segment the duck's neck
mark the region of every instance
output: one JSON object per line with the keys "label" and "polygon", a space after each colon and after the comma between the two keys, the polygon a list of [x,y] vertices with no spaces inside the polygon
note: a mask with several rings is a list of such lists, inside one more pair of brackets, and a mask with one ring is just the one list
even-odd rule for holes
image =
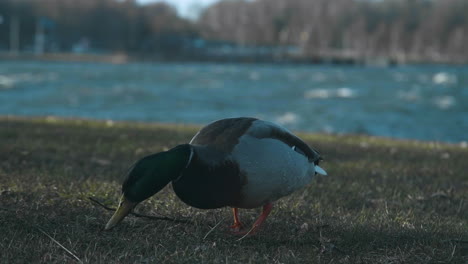
{"label": "duck's neck", "polygon": [[183,144],[175,147],[165,152],[165,163],[164,167],[168,170],[168,172],[171,176],[171,180],[175,179],[179,176],[183,169],[187,168],[191,161],[194,153],[191,144]]}
{"label": "duck's neck", "polygon": [[166,152],[167,154],[167,166],[165,166],[168,171],[168,175],[171,175],[170,178],[171,181],[175,180],[180,177],[182,173],[190,164],[192,160],[194,153],[193,147],[189,144],[182,144],[184,145],[179,145],[170,150]]}
{"label": "duck's neck", "polygon": [[188,144],[184,144],[175,147],[170,150],[148,156],[137,162],[131,171],[126,183],[123,186],[123,192],[131,201],[138,202],[145,200],[159,191],[163,188],[170,182],[178,178],[190,162],[193,154],[192,146]]}

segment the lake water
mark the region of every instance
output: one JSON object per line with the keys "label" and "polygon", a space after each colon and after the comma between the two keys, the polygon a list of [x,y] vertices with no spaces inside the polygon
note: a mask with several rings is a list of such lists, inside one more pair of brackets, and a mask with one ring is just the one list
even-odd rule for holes
{"label": "lake water", "polygon": [[0,115],[83,117],[83,118],[159,122],[203,124],[226,117],[252,116],[276,122],[292,130],[338,133],[355,133],[400,138],[457,142],[468,140],[468,66],[425,65],[421,66],[399,66],[390,68],[310,65],[226,64],[139,63],[118,65],[112,64],[0,61]]}

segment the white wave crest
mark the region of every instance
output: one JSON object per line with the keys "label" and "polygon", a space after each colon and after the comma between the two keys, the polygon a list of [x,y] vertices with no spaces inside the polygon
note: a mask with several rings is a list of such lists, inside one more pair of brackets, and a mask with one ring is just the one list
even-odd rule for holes
{"label": "white wave crest", "polygon": [[442,97],[437,97],[434,99],[434,103],[438,108],[443,110],[448,109],[452,107],[456,104],[455,98],[452,96],[440,96]]}
{"label": "white wave crest", "polygon": [[457,83],[457,77],[456,75],[445,72],[440,72],[433,75],[432,79],[433,83],[441,85],[444,85]]}
{"label": "white wave crest", "polygon": [[277,117],[275,120],[278,124],[283,125],[288,125],[297,123],[298,119],[299,121],[299,116],[296,114],[291,112],[287,112]]}
{"label": "white wave crest", "polygon": [[340,87],[342,88],[332,89],[313,89],[305,92],[304,94],[304,98],[309,99],[318,99],[337,98],[352,98],[356,96],[356,94],[354,90],[350,88],[346,87]]}
{"label": "white wave crest", "polygon": [[58,75],[55,73],[50,73],[38,75],[30,73],[17,73],[19,74],[4,75],[0,75],[0,89],[9,89],[14,88],[14,86],[20,83],[35,83],[47,81],[52,81],[58,79]]}
{"label": "white wave crest", "polygon": [[12,78],[8,76],[0,75],[0,89],[8,89],[13,88],[13,87],[15,84],[15,80]]}

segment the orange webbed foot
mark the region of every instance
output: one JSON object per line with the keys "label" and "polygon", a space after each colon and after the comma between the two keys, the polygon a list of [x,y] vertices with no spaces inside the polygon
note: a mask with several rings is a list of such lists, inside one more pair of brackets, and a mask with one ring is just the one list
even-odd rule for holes
{"label": "orange webbed foot", "polygon": [[263,210],[262,213],[250,229],[242,231],[241,230],[243,226],[239,219],[238,214],[238,208],[233,208],[234,219],[234,223],[231,227],[231,233],[238,235],[244,236],[251,235],[255,234],[259,228],[263,223],[266,219],[272,209],[272,203],[268,203],[263,206]]}
{"label": "orange webbed foot", "polygon": [[235,223],[229,227],[231,232],[233,233],[237,233],[241,231],[239,230],[242,230],[244,226],[241,222],[236,222],[238,223]]}
{"label": "orange webbed foot", "polygon": [[231,233],[236,234],[240,232],[240,230],[245,226],[240,222],[238,212],[238,208],[231,208],[233,209],[234,223],[234,224],[230,226],[230,229]]}

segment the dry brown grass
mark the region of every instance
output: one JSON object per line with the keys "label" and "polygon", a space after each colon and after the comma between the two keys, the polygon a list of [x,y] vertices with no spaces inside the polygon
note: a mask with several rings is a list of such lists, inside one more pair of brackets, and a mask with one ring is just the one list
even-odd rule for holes
{"label": "dry brown grass", "polygon": [[[231,222],[230,210],[226,208],[207,211],[190,208],[177,199],[169,186],[138,207],[140,213],[190,220],[193,224],[187,224],[130,217],[110,232],[101,231],[112,213],[92,204],[87,197],[94,197],[110,206],[115,206],[125,171],[132,162],[145,155],[188,141],[196,131],[197,127],[128,123],[109,124],[105,122],[73,120],[1,118],[0,124],[0,263],[55,263],[72,262],[97,263],[468,263],[468,150],[462,146],[408,141],[399,141],[362,136],[300,135],[308,142],[323,153],[326,160],[323,164],[330,176],[317,178],[307,188],[277,202],[269,219],[259,234],[242,240],[228,233],[226,228]],[[241,210],[241,217],[251,224],[257,216],[260,210]]]}

